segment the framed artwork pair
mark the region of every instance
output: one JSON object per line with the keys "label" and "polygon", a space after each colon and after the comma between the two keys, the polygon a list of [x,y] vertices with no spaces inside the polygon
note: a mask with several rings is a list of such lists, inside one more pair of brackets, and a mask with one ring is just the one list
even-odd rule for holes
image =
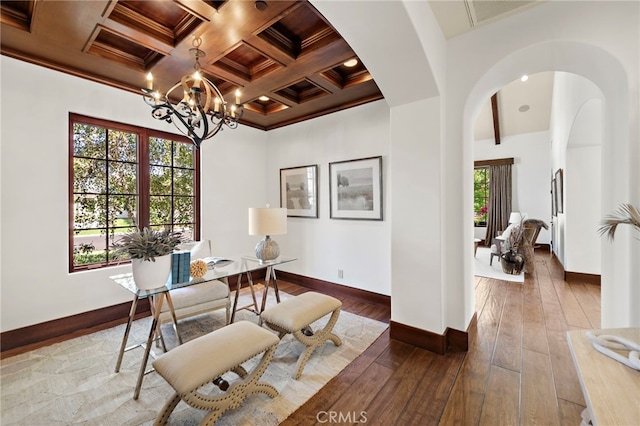
{"label": "framed artwork pair", "polygon": [[[335,219],[370,220],[382,220],[382,156],[342,161],[329,163],[330,218]],[[319,218],[318,199],[319,182],[317,165],[304,166],[280,169],[280,187],[281,207],[287,207],[289,217],[306,217]]]}

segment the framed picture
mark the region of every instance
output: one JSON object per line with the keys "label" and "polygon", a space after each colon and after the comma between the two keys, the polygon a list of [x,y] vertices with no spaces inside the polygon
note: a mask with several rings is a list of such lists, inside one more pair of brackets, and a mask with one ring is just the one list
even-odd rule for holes
{"label": "framed picture", "polygon": [[555,188],[556,182],[555,178],[553,178],[551,184],[551,196],[552,212],[552,216],[557,216],[557,206],[556,195],[555,197],[556,192]]}
{"label": "framed picture", "polygon": [[555,182],[554,187],[555,193],[556,213],[563,213],[563,173],[562,169],[558,169],[555,173],[555,177],[554,180]]}
{"label": "framed picture", "polygon": [[334,219],[383,220],[382,207],[382,156],[329,163],[330,199],[330,217]]}
{"label": "framed picture", "polygon": [[287,207],[287,217],[303,217],[318,218],[318,165],[310,165],[306,166],[280,169],[280,189],[281,207]]}

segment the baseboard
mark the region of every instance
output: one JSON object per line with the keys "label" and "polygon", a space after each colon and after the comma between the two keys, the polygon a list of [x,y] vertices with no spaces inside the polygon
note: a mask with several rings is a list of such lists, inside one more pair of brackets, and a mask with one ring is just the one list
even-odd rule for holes
{"label": "baseboard", "polygon": [[564,281],[572,283],[583,283],[596,285],[601,286],[601,275],[582,273],[576,272],[564,271]]}
{"label": "baseboard", "polygon": [[390,338],[419,347],[441,355],[451,352],[468,351],[469,345],[469,334],[475,332],[477,325],[477,316],[475,312],[466,331],[461,331],[451,328],[447,328],[443,334],[440,334],[391,321],[390,326]]}
{"label": "baseboard", "polygon": [[277,271],[277,276],[289,282],[327,294],[338,297],[342,296],[347,297],[354,297],[372,303],[380,304],[391,307],[391,297],[389,296],[339,284],[283,271]]}
{"label": "baseboard", "polygon": [[[106,307],[91,311],[4,332],[0,333],[1,349],[1,356],[11,356],[9,351],[19,348],[27,348],[35,344],[43,345],[45,341],[52,343],[66,339],[71,335],[75,337],[112,327],[127,322],[132,302],[126,302],[120,304]],[[136,310],[136,319],[150,315],[150,308],[148,299],[141,299],[138,303]]]}

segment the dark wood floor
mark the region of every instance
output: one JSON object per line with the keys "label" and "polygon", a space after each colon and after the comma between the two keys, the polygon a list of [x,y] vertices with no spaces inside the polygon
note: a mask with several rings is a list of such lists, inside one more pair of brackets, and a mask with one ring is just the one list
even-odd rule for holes
{"label": "dark wood floor", "polygon": [[[342,424],[409,425],[459,424],[464,425],[578,425],[585,404],[566,340],[567,330],[600,328],[600,286],[588,284],[564,282],[560,264],[545,251],[536,252],[535,274],[526,275],[524,284],[476,277],[477,333],[472,333],[469,352],[439,355],[390,339],[388,330],[361,355],[285,421],[282,425]],[[390,309],[348,298],[342,298],[344,310],[386,322],[390,320]],[[290,294],[299,294],[308,290],[290,283],[280,282],[280,289]]]}
{"label": "dark wood floor", "polygon": [[[561,265],[546,252],[536,252],[535,273],[526,276],[524,284],[476,277],[477,331],[470,334],[470,350],[465,353],[451,353],[443,356],[390,339],[388,329],[371,346],[285,421],[284,426],[317,424],[421,425],[574,425],[580,424],[580,414],[585,405],[566,339],[567,330],[600,328],[600,287],[592,284],[564,282]],[[388,323],[390,319],[390,308],[360,299],[333,294],[343,301],[343,310]],[[107,325],[3,353],[3,358],[107,327]],[[294,296],[310,289],[279,279],[279,289]]]}

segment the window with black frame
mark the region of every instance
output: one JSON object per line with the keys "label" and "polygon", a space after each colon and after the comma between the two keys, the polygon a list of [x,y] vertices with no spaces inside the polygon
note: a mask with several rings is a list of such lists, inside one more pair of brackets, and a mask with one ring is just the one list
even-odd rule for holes
{"label": "window with black frame", "polygon": [[70,218],[69,241],[69,270],[72,272],[109,266],[122,261],[115,258],[111,248],[120,235],[136,228],[169,229],[182,232],[185,239],[197,239],[199,235],[199,153],[190,140],[181,136],[74,114],[70,114],[70,177],[69,204]]}
{"label": "window with black frame", "polygon": [[489,166],[485,167],[478,167],[474,168],[474,226],[479,227],[483,227],[487,225],[487,218],[489,202],[490,176]]}

